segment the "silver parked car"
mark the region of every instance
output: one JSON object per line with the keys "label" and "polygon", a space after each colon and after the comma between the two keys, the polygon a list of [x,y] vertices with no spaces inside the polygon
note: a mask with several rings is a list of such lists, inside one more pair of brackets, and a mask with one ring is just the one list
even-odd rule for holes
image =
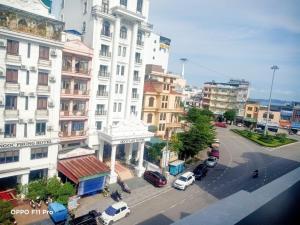
{"label": "silver parked car", "polygon": [[210,156],[209,158],[205,160],[205,164],[209,167],[215,167],[217,163],[217,159],[218,160],[216,157]]}

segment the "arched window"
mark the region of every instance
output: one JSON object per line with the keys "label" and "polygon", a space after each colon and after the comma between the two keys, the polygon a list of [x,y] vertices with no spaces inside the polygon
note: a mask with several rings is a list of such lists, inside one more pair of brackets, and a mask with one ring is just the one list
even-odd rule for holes
{"label": "arched window", "polygon": [[110,36],[110,23],[108,21],[104,21],[103,23],[102,30],[101,34],[106,36]]}
{"label": "arched window", "polygon": [[152,114],[148,114],[147,117],[147,123],[152,123],[152,119],[153,115]]}
{"label": "arched window", "polygon": [[127,39],[127,28],[123,26],[122,26],[120,30],[120,38],[123,39]]}
{"label": "arched window", "polygon": [[137,3],[137,12],[141,12],[140,13],[142,12],[143,4],[143,0],[138,0]]}
{"label": "arched window", "polygon": [[150,97],[149,100],[148,106],[151,107],[155,106],[154,105],[154,97]]}

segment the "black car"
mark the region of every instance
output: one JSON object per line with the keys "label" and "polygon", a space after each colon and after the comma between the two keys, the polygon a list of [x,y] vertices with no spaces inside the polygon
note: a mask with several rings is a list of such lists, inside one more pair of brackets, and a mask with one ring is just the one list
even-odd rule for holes
{"label": "black car", "polygon": [[89,212],[89,213],[79,217],[72,219],[69,223],[69,225],[97,225],[97,220],[95,219],[101,215],[100,213],[95,211],[96,210],[93,210]]}
{"label": "black car", "polygon": [[208,168],[206,164],[199,164],[193,171],[194,175],[196,180],[201,180],[202,177],[205,177],[208,171]]}

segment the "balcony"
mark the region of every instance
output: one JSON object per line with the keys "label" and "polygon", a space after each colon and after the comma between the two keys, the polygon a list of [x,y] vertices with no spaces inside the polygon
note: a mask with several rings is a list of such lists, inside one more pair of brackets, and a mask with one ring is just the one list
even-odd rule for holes
{"label": "balcony", "polygon": [[37,109],[35,112],[36,119],[48,119],[49,113],[50,112],[46,109]]}
{"label": "balcony", "polygon": [[133,93],[132,95],[132,99],[138,99],[139,97],[140,96],[136,93]]}
{"label": "balcony", "polygon": [[138,83],[142,80],[141,79],[140,77],[133,77],[133,81]]}
{"label": "balcony", "polygon": [[61,89],[61,94],[66,94],[67,95],[71,94],[71,89]]}
{"label": "balcony", "polygon": [[50,94],[50,86],[42,85],[38,85],[37,88],[37,93],[40,94]]}
{"label": "balcony", "polygon": [[20,91],[20,85],[21,84],[17,83],[6,82],[5,84],[5,88],[7,91],[11,91],[18,92]]}
{"label": "balcony", "polygon": [[22,63],[21,57],[22,56],[18,55],[7,54],[6,57],[6,63],[9,64],[21,65]]}
{"label": "balcony", "polygon": [[111,74],[106,71],[99,71],[98,76],[98,78],[103,79],[109,79],[110,75]]}
{"label": "balcony", "polygon": [[77,90],[73,90],[73,95],[80,95],[84,96],[89,95],[89,90],[79,90],[75,89]]}
{"label": "balcony", "polygon": [[111,40],[112,38],[112,33],[111,32],[103,31],[102,29],[101,34],[101,38],[103,38],[107,40]]}
{"label": "balcony", "polygon": [[38,67],[49,68],[53,67],[52,66],[52,64],[51,60],[47,59],[40,59],[39,57],[38,62]]}
{"label": "balcony", "polygon": [[104,110],[100,109],[102,110],[96,110],[95,113],[96,116],[103,116],[107,115],[107,111],[103,109]]}
{"label": "balcony", "polygon": [[97,96],[100,97],[108,97],[108,92],[106,91],[104,91],[100,90],[102,91],[97,91]]}
{"label": "balcony", "polygon": [[87,111],[85,110],[79,110],[77,111],[72,111],[72,115],[75,116],[87,116]]}
{"label": "balcony", "polygon": [[86,137],[86,131],[70,131],[72,132],[65,131],[61,131],[59,132],[59,136],[62,142],[63,141],[69,141],[81,139],[85,139]]}
{"label": "balcony", "polygon": [[135,59],[135,64],[140,65],[142,65],[143,61],[142,63],[142,59]]}
{"label": "balcony", "polygon": [[144,46],[144,41],[141,40],[137,40],[137,46],[142,47]]}
{"label": "balcony", "polygon": [[94,5],[92,8],[91,12],[93,16],[99,17],[104,18],[102,17],[113,20],[114,18],[115,17],[111,15],[111,10],[107,7],[106,7],[99,5]]}
{"label": "balcony", "polygon": [[19,114],[19,110],[15,109],[5,109],[4,111],[4,115],[5,119],[18,119]]}

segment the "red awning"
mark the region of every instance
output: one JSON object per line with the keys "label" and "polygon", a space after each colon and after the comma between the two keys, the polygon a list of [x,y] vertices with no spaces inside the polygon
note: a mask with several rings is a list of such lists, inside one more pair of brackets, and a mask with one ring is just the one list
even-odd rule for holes
{"label": "red awning", "polygon": [[87,156],[84,156],[73,158],[61,160],[58,163],[57,170],[62,173],[68,178],[74,182],[74,183],[78,184],[81,178],[84,178],[92,176],[102,175],[108,173],[110,170],[110,168],[106,166],[103,162],[99,161],[95,156],[91,155]]}

